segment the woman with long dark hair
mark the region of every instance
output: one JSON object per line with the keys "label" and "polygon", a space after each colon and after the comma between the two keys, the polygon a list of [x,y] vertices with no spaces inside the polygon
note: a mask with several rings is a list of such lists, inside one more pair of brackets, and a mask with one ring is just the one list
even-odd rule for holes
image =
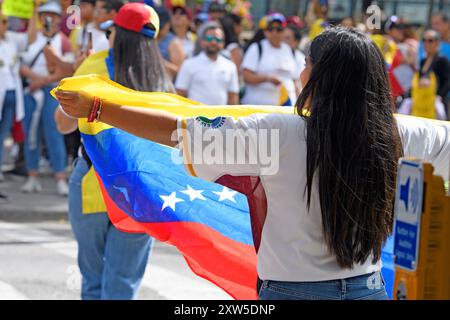
{"label": "woman with long dark hair", "polygon": [[[73,232],[78,243],[78,262],[83,279],[81,299],[135,299],[139,286],[144,274],[152,244],[152,238],[145,234],[135,234],[122,232],[114,227],[108,218],[101,194],[94,192],[96,183],[89,179],[93,178],[92,164],[83,148],[82,155],[76,161],[69,183],[69,217]],[[136,90],[147,91],[173,92],[172,84],[167,74],[155,39],[159,30],[158,17],[155,11],[146,5],[138,3],[131,3],[122,7],[113,22],[106,23],[103,27],[108,28],[106,32],[111,48],[109,52],[101,52],[89,58],[83,63],[90,64],[89,59],[94,59],[99,56],[107,56],[105,69],[108,69],[109,77],[122,85]],[[59,130],[65,134],[77,129],[77,120],[66,116],[59,108],[56,115]],[[85,68],[82,64],[76,74],[81,76],[83,68],[92,73],[92,68]]]}
{"label": "woman with long dark hair", "polygon": [[114,75],[113,80],[121,84],[138,91],[155,92],[174,92],[173,86],[169,77],[164,67],[159,51],[158,45],[156,41],[152,41],[141,34],[123,28],[115,25],[109,38],[113,43]]}
{"label": "woman with long dark hair", "polygon": [[221,54],[223,55],[232,61],[236,66],[239,71],[243,56],[243,50],[239,38],[241,33],[243,29],[242,23],[242,19],[240,16],[233,14],[227,14],[219,20],[222,27],[224,31],[225,37],[225,42],[224,49]]}
{"label": "woman with long dark hair", "polygon": [[[213,181],[225,175],[260,177],[267,196],[267,213],[258,254],[258,275],[263,280],[259,295],[260,299],[388,299],[380,271],[382,245],[393,230],[393,209],[398,161],[404,151],[406,156],[417,156],[428,161],[435,161],[437,172],[448,171],[450,140],[450,126],[435,127],[432,123],[412,118],[395,119],[384,60],[376,45],[363,34],[354,30],[336,28],[323,32],[312,43],[306,67],[301,76],[304,88],[297,102],[298,115],[276,114],[252,116],[238,119],[224,118],[214,126],[203,118],[181,120],[170,114],[152,110],[145,110],[106,103],[100,116],[101,121],[145,138],[173,147],[178,143],[171,140],[172,133],[177,127],[186,128],[182,135],[200,137],[210,129],[226,138],[230,128],[237,136],[237,143],[231,148],[222,147],[227,163],[190,163],[191,170],[201,178]],[[86,118],[91,109],[93,98],[85,93],[58,91],[57,96],[64,110],[73,116]],[[272,151],[271,163],[262,160],[230,163],[234,155],[245,155],[245,159],[262,159],[254,146],[267,146],[269,143]],[[203,149],[196,144],[196,148],[182,148],[192,160]],[[426,139],[422,135],[425,131],[434,139]],[[209,139],[204,146],[210,148]],[[306,110],[309,116],[301,116]]]}

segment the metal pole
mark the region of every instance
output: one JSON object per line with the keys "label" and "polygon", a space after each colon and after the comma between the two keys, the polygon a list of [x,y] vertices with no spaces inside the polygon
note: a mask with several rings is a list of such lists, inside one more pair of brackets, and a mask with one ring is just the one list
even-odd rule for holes
{"label": "metal pole", "polygon": [[433,14],[433,9],[435,1],[434,0],[430,0],[430,3],[428,17],[428,25],[432,24],[431,23],[431,18]]}
{"label": "metal pole", "polygon": [[267,14],[271,7],[271,0],[266,0],[266,3],[265,14]]}
{"label": "metal pole", "polygon": [[353,18],[354,18],[354,10],[356,6],[356,2],[355,0],[351,0],[350,9],[349,16]]}

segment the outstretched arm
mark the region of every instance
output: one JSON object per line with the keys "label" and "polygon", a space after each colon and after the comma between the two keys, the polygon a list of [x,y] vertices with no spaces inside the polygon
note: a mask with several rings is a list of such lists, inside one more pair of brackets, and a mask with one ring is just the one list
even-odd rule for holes
{"label": "outstretched arm", "polygon": [[[128,106],[122,106],[104,100],[100,117],[100,121],[140,137],[162,144],[169,146],[174,147],[179,143],[171,140],[172,133],[177,129],[177,117],[167,112],[160,111]],[[67,114],[76,118],[88,118],[92,105],[93,97],[87,93],[66,91],[57,90],[56,96],[62,107]]]}

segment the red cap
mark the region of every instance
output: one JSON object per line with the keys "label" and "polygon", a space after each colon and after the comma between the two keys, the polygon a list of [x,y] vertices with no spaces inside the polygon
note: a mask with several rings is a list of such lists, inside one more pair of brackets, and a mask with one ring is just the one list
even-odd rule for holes
{"label": "red cap", "polygon": [[177,6],[173,6],[172,9],[171,8],[173,14],[178,10],[180,10],[184,12],[189,20],[191,21],[193,17],[192,11],[188,7],[179,5]]}
{"label": "red cap", "polygon": [[114,24],[123,28],[127,30],[133,31],[139,33],[143,33],[148,30],[143,30],[145,25],[151,24],[155,29],[154,36],[151,38],[156,38],[159,31],[159,18],[157,13],[149,6],[142,3],[127,3],[121,7],[114,20]]}

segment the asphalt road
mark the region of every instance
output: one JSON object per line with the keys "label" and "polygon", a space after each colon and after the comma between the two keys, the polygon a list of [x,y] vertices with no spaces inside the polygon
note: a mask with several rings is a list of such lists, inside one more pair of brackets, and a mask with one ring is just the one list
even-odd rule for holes
{"label": "asphalt road", "polygon": [[[77,246],[72,236],[70,226],[65,220],[58,221],[30,222],[10,222],[0,221],[0,299],[19,300],[25,299],[38,300],[80,300],[80,292],[81,276],[76,262]],[[207,281],[196,276],[191,272],[183,258],[174,247],[157,242],[154,246],[142,285],[139,294],[139,300],[212,300],[231,299],[227,294]]]}

